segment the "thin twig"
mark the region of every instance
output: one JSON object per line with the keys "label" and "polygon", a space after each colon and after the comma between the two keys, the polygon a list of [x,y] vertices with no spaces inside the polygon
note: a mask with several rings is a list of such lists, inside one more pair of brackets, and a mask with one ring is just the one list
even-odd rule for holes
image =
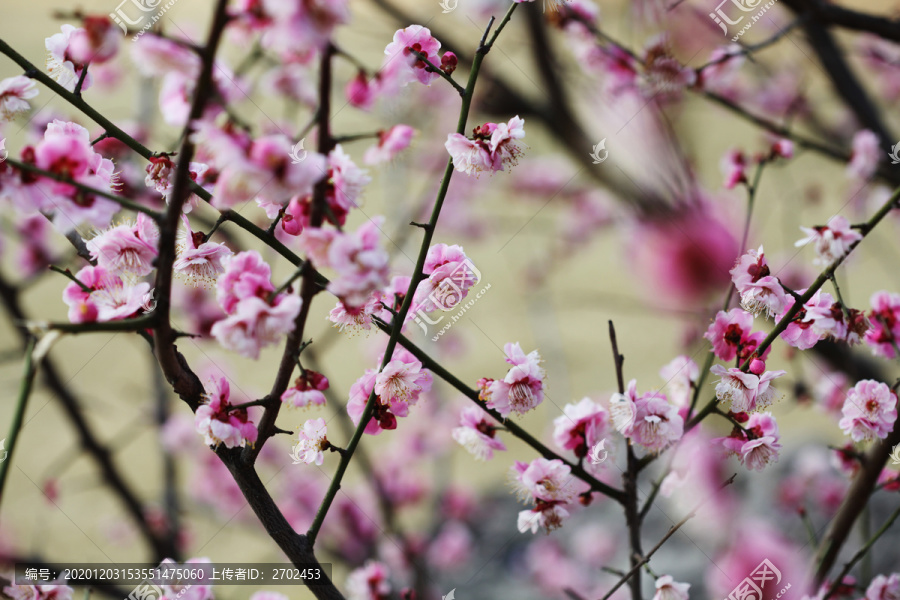
{"label": "thin twig", "polygon": [[[613,595],[615,591],[629,580],[633,576],[640,571],[641,567],[649,562],[652,556],[661,548],[664,543],[688,521],[695,516],[698,510],[714,496],[703,500],[680,521],[671,527],[668,531],[652,549],[644,556],[639,560],[637,564],[608,591],[601,600],[607,600]],[[717,491],[717,493],[734,482],[737,474],[733,474]]]}
{"label": "thin twig", "polygon": [[26,348],[23,374],[20,385],[17,403],[14,410],[13,417],[6,440],[9,446],[3,459],[0,463],[0,500],[2,500],[9,468],[12,463],[12,459],[19,433],[22,427],[29,397],[31,392],[36,371],[36,365],[33,359],[35,341],[32,337]]}

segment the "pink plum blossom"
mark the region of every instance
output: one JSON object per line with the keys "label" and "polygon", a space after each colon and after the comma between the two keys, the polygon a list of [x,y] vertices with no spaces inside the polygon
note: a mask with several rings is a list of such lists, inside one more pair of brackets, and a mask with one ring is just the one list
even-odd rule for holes
{"label": "pink plum blossom", "polygon": [[480,408],[474,405],[464,408],[460,415],[460,426],[453,429],[451,433],[454,440],[462,446],[478,460],[490,460],[495,450],[506,451],[506,446],[496,435],[497,426],[489,419],[487,414]]}
{"label": "pink plum blossom", "polygon": [[747,183],[746,171],[747,163],[745,156],[740,150],[733,149],[728,151],[720,162],[720,167],[725,177],[724,187],[729,190],[734,188],[740,183]]}
{"label": "pink plum blossom", "polygon": [[639,221],[629,238],[628,251],[633,258],[635,267],[650,293],[682,306],[693,305],[713,292],[717,294],[729,280],[729,270],[733,265],[738,249],[738,244],[726,221],[715,214],[711,206],[704,202],[678,211],[663,218],[650,218]]}
{"label": "pink plum blossom", "polygon": [[[76,61],[72,56],[70,45],[86,31],[64,23],[61,27],[61,32],[45,39],[45,45],[48,53],[47,68],[49,75],[68,91],[73,91],[86,66],[84,63]],[[82,90],[86,91],[92,83],[92,77],[89,71],[83,81]]]}
{"label": "pink plum blossom", "polygon": [[[165,198],[168,205],[173,187],[175,171],[175,164],[168,155],[151,156],[145,170],[146,174],[144,182],[147,187],[153,188]],[[188,167],[190,179],[197,184],[202,184],[209,169],[208,165],[198,162],[190,162]],[[191,194],[184,205],[183,212],[188,213],[197,205],[199,198],[196,194]]]}
{"label": "pink plum blossom", "polygon": [[135,224],[126,223],[109,229],[86,241],[86,247],[99,266],[116,275],[131,275],[139,277],[149,274],[153,269],[153,262],[158,254],[157,246],[159,238],[158,226],[145,213],[138,213]]}
{"label": "pink plum blossom", "polygon": [[[365,72],[360,70],[355,78],[350,80],[345,88],[345,96],[347,100],[352,106],[365,110],[370,110],[374,103],[379,86],[379,79],[376,77],[370,80]],[[371,164],[367,159],[366,164]]]}
{"label": "pink plum blossom", "polygon": [[677,99],[681,90],[694,85],[697,80],[697,75],[695,70],[680,63],[671,53],[670,42],[667,35],[663,34],[652,40],[645,50],[643,58],[644,69],[639,81],[639,88],[646,97],[662,101]]}
{"label": "pink plum blossom", "polygon": [[146,283],[127,284],[122,278],[101,267],[87,266],[78,271],[74,277],[89,289],[86,291],[76,282],[69,283],[63,291],[63,300],[69,306],[68,317],[72,323],[101,322],[125,319],[133,316],[139,312],[149,299],[150,285]]}
{"label": "pink plum blossom", "polygon": [[[95,152],[91,146],[89,132],[83,127],[75,123],[55,120],[48,124],[42,140],[33,149],[34,164],[38,167],[92,188],[112,193],[118,188],[118,182],[112,161]],[[98,228],[107,228],[112,217],[119,209],[118,204],[75,187],[65,182],[41,179],[40,196],[38,209],[55,212],[54,223],[59,229],[67,231],[73,229],[86,222]]]}
{"label": "pink plum blossom", "polygon": [[574,452],[576,457],[583,458],[587,455],[591,447],[600,441],[605,435],[610,423],[610,416],[603,407],[586,396],[576,404],[567,404],[563,409],[563,415],[554,419],[554,441],[560,448]]}
{"label": "pink plum blossom", "polygon": [[[851,344],[860,342],[870,325],[860,311],[847,308],[847,314],[829,293],[818,290],[794,316],[780,337],[789,344],[800,349],[810,349],[821,339],[829,337],[838,340],[842,340]],[[785,309],[778,319],[783,318],[795,303],[793,296],[787,296]]]}
{"label": "pink plum blossom", "polygon": [[487,123],[473,129],[473,139],[469,139],[459,134],[450,134],[445,145],[453,160],[456,170],[470,175],[479,173],[484,170],[497,171],[505,170],[505,165],[515,165],[522,151],[516,141],[524,137],[524,121],[517,116],[505,123]]}
{"label": "pink plum blossom", "polygon": [[365,169],[360,169],[344,151],[339,143],[328,155],[328,163],[331,184],[330,191],[333,195],[334,201],[346,211],[358,206],[357,202],[364,188],[371,180]]}
{"label": "pink plum blossom", "polygon": [[732,276],[732,281],[741,297],[741,304],[744,309],[756,315],[764,313],[768,316],[775,316],[784,309],[786,301],[786,295],[776,277],[772,276],[764,255],[763,247],[761,245],[758,250],[750,250],[739,258],[735,266],[730,272]]}
{"label": "pink plum blossom", "polygon": [[440,75],[431,71],[426,63],[419,58],[413,51],[423,54],[433,66],[441,63],[438,54],[441,44],[431,34],[430,30],[420,25],[410,25],[404,29],[398,30],[394,34],[392,42],[386,46],[384,68],[395,77],[398,84],[404,86],[413,81],[418,81],[423,84],[428,85]]}
{"label": "pink plum blossom", "polygon": [[796,242],[795,247],[801,247],[813,242],[816,255],[813,263],[822,266],[828,266],[848,253],[853,244],[862,239],[862,235],[857,231],[853,230],[845,217],[838,215],[829,220],[827,226],[811,228],[801,227],[802,231],[808,236]]}
{"label": "pink plum blossom", "polygon": [[302,462],[308,464],[313,464],[322,465],[324,461],[324,452],[330,445],[326,437],[327,431],[327,426],[323,418],[316,418],[318,419],[307,420],[298,434],[298,442],[294,449],[292,454],[295,463]]}
{"label": "pink plum blossom", "polygon": [[89,63],[93,66],[99,65],[113,58],[118,51],[122,37],[118,27],[113,24],[108,16],[87,15],[81,20],[85,28],[75,30],[70,37],[68,48],[68,53],[71,60],[78,64],[85,64]]}
{"label": "pink plum blossom", "polygon": [[303,301],[298,296],[284,293],[270,297],[275,290],[269,278],[271,270],[256,251],[246,251],[230,257],[225,266],[225,271],[219,278],[217,285],[217,300],[228,316],[212,325],[211,333],[222,346],[250,358],[257,359],[262,347],[276,343],[286,334],[294,330],[296,316],[300,310]]}
{"label": "pink plum blossom", "polygon": [[397,360],[391,360],[377,375],[374,389],[383,404],[393,405],[397,403],[413,403],[426,385],[430,388],[431,378],[427,370],[423,371],[420,361],[408,362]]}
{"label": "pink plum blossom", "polygon": [[713,442],[722,444],[728,452],[737,455],[741,463],[751,470],[761,471],[771,462],[777,461],[781,447],[778,426],[770,412],[751,414],[743,430],[736,426],[729,437],[712,439]]}
{"label": "pink plum blossom", "polygon": [[502,171],[505,165],[515,165],[522,151],[516,141],[525,137],[524,120],[516,115],[506,123],[498,123],[491,133],[490,142],[490,150],[493,162],[493,170]]}
{"label": "pink plum blossom", "polygon": [[249,358],[257,359],[262,348],[279,342],[283,336],[294,330],[295,320],[303,302],[297,295],[281,294],[270,303],[263,298],[251,297],[240,301],[232,313],[212,326],[211,333],[222,346]]}
{"label": "pink plum blossom", "polygon": [[740,308],[735,308],[725,312],[720,310],[704,336],[712,345],[715,356],[724,361],[733,361],[737,356],[743,360],[754,353],[759,345],[765,338],[765,332],[752,332],[753,324],[753,315]]}
{"label": "pink plum blossom", "polygon": [[544,369],[540,365],[541,359],[537,351],[533,351],[526,356],[522,350],[518,342],[514,343],[507,343],[504,347],[508,363],[513,365],[503,379],[493,381],[488,389],[489,399],[486,406],[496,410],[505,417],[512,413],[523,414],[534,408],[543,401],[543,385],[546,375]]}
{"label": "pink plum blossom", "polygon": [[870,300],[872,309],[868,314],[871,327],[864,336],[865,342],[871,347],[874,354],[893,359],[897,353],[897,348],[900,343],[900,294],[895,294],[884,291],[874,292]]}
{"label": "pink plum blossom", "polygon": [[794,145],[793,141],[787,138],[780,138],[772,144],[771,152],[773,156],[788,159],[794,157]]}
{"label": "pink plum blossom", "polygon": [[628,435],[634,442],[652,453],[659,452],[670,444],[680,439],[683,434],[684,421],[676,406],[670,404],[664,396],[660,394],[646,393],[635,401],[635,413],[633,422]]}
{"label": "pink plum blossom", "polygon": [[892,430],[897,417],[897,396],[885,383],[869,380],[861,380],[848,393],[842,409],[843,418],[839,421],[839,425],[845,434],[851,436],[854,442],[866,441],[876,438],[884,439]]}
{"label": "pink plum blossom", "polygon": [[720,379],[716,386],[716,396],[721,401],[730,401],[730,412],[748,412],[762,409],[771,404],[777,392],[770,382],[775,379],[786,374],[786,371],[768,371],[760,375],[744,372],[737,368],[726,368],[720,365],[714,365],[709,371],[715,375],[719,375]]}
{"label": "pink plum blossom", "polygon": [[347,578],[346,586],[348,600],[387,600],[390,596],[392,589],[389,579],[389,572],[387,566],[380,562],[370,560],[366,562],[364,566],[358,568],[351,572]]}
{"label": "pink plum blossom", "polygon": [[301,375],[295,380],[294,384],[283,393],[280,398],[283,403],[293,407],[300,408],[315,405],[321,406],[326,404],[326,399],[323,392],[329,388],[329,380],[322,374],[310,369],[305,369]]}
{"label": "pink plum blossom", "polygon": [[584,489],[585,484],[571,475],[571,468],[560,460],[554,459],[536,458],[527,464],[516,461],[512,469],[519,496],[526,499],[533,498],[547,502],[572,502]]}
{"label": "pink plum blossom", "polygon": [[220,210],[241,206],[255,199],[285,205],[293,196],[311,194],[314,184],[327,175],[326,157],[309,150],[302,162],[294,163],[291,158],[292,141],[282,134],[267,135],[251,140],[229,131],[223,131],[211,125],[199,126],[194,140],[210,155],[207,161],[220,172],[213,190],[213,205]]}
{"label": "pink plum blossom", "polygon": [[900,597],[900,573],[893,573],[889,576],[879,575],[874,578],[866,591],[864,600],[895,600]]}
{"label": "pink plum blossom", "polygon": [[861,130],[854,135],[852,143],[852,152],[851,159],[847,167],[847,174],[852,177],[862,180],[868,180],[875,172],[881,159],[882,151],[880,147],[880,143],[876,134],[869,130]]}
{"label": "pink plum blossom", "polygon": [[225,260],[225,271],[219,278],[217,284],[217,299],[222,309],[230,314],[241,300],[252,297],[264,297],[275,290],[270,280],[271,270],[269,266],[256,251],[246,251],[237,254]]}
{"label": "pink plum blossom", "polygon": [[532,499],[536,505],[533,509],[520,512],[518,519],[518,530],[523,533],[530,529],[534,534],[541,527],[548,531],[561,527],[562,521],[570,515],[564,506],[572,502],[580,495],[588,491],[588,486],[580,480],[572,476],[570,467],[557,459],[550,460],[543,458],[536,458],[528,464],[516,461],[511,470],[516,484],[517,494],[522,501]]}
{"label": "pink plum blossom", "polygon": [[382,296],[380,291],[375,291],[362,307],[349,307],[339,300],[334,308],[329,312],[328,320],[342,332],[346,329],[354,333],[361,331],[370,331],[373,326],[372,316],[379,315],[382,311]]}
{"label": "pink plum blossom", "polygon": [[440,309],[445,311],[453,309],[465,298],[470,288],[477,283],[479,275],[474,269],[474,265],[466,256],[462,247],[457,245],[435,244],[429,248],[422,270],[428,277],[419,284],[415,294],[415,305],[418,310],[430,312]]}
{"label": "pink plum blossom", "polygon": [[378,132],[378,143],[368,149],[364,155],[364,162],[368,165],[374,165],[390,161],[398,154],[409,146],[412,139],[415,134],[415,129],[407,125],[397,124],[385,131]]}
{"label": "pink plum blossom", "polygon": [[492,158],[484,139],[469,139],[463,135],[454,133],[448,136],[445,146],[453,161],[454,167],[457,171],[470,175],[476,175],[484,171],[491,171],[493,163]]}
{"label": "pink plum blossom", "polygon": [[132,61],[142,75],[149,76],[162,76],[172,71],[177,71],[187,75],[194,75],[200,71],[200,57],[189,48],[165,37],[154,35],[144,35],[131,45],[130,50]]}
{"label": "pink plum blossom", "polygon": [[655,586],[656,591],[652,600],[689,600],[688,590],[691,584],[676,582],[671,575],[664,575],[656,579]]}
{"label": "pink plum blossom", "polygon": [[26,584],[21,585],[13,583],[2,588],[3,593],[13,600],[73,600],[74,589],[65,584],[63,580],[50,584],[40,584],[36,585]]}
{"label": "pink plum blossom", "polygon": [[20,75],[0,80],[0,119],[5,120],[11,120],[19,114],[26,112],[31,108],[27,100],[36,97],[39,92],[33,80],[27,77]]}
{"label": "pink plum blossom", "polygon": [[217,446],[223,443],[228,449],[255,443],[258,433],[255,425],[248,419],[247,409],[232,409],[230,401],[230,384],[226,378],[222,377],[217,379],[211,379],[205,388],[207,393],[207,402],[199,406],[195,414],[195,427],[198,433],[203,434],[206,445]]}
{"label": "pink plum blossom", "polygon": [[472,139],[457,133],[449,134],[445,146],[453,161],[454,167],[457,171],[470,175],[476,175],[483,171],[505,171],[507,166],[515,165],[523,150],[517,141],[525,137],[524,120],[516,115],[506,123],[487,123],[474,128]]}
{"label": "pink plum blossom", "polygon": [[520,511],[517,520],[517,528],[520,533],[524,533],[530,531],[535,535],[540,529],[544,529],[548,533],[554,530],[562,527],[563,521],[569,517],[570,513],[565,509],[563,505],[552,503],[539,503],[535,508],[527,510]]}
{"label": "pink plum blossom", "polygon": [[746,59],[742,48],[737,44],[717,47],[711,52],[707,66],[698,72],[698,86],[725,96],[733,96],[735,91],[735,85],[738,74]]}
{"label": "pink plum blossom", "polygon": [[185,226],[182,238],[177,247],[177,257],[173,265],[174,272],[183,277],[188,281],[194,284],[204,284],[208,285],[216,281],[225,268],[223,263],[226,258],[234,254],[225,244],[205,241],[206,236],[201,232],[193,232],[186,216],[182,214],[182,220]]}
{"label": "pink plum blossom", "polygon": [[[406,417],[409,413],[409,406],[416,404],[421,393],[426,393],[431,389],[432,379],[431,372],[421,367],[421,363],[405,350],[399,349],[394,352],[394,358],[381,373],[373,369],[369,369],[350,387],[350,396],[347,406],[348,413],[355,424],[359,423],[370,395],[375,393],[375,400],[372,415],[363,432],[377,436],[382,430],[397,428],[397,417]],[[382,392],[376,391],[376,385]]]}
{"label": "pink plum blossom", "polygon": [[299,239],[301,247],[306,251],[310,259],[317,268],[329,267],[335,270],[339,275],[328,284],[328,290],[340,298],[345,305],[354,308],[364,306],[369,300],[372,293],[387,284],[389,255],[380,245],[380,227],[383,222],[383,217],[376,217],[364,223],[353,233],[344,233],[321,229],[305,229]]}

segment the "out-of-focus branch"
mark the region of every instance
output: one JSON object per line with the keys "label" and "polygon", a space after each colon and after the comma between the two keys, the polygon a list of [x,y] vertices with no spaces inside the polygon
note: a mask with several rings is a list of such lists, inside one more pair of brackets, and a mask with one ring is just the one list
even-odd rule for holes
{"label": "out-of-focus branch", "polygon": [[[627,573],[605,594],[601,600],[608,600],[614,593],[619,588],[631,578],[637,575],[641,568],[650,561],[651,557],[685,524],[696,515],[697,511],[707,502],[712,499],[712,496],[703,500],[680,521],[671,527],[668,531],[653,548],[634,565],[631,570]],[[738,474],[734,474],[721,486],[717,492],[732,484]]]}
{"label": "out-of-focus branch", "polygon": [[871,33],[891,41],[900,42],[900,20],[869,14],[846,8],[839,5],[814,0],[805,2],[805,10],[815,21],[823,25],[831,25],[852,30]]}
{"label": "out-of-focus branch", "polygon": [[[862,126],[873,131],[878,137],[884,149],[891,148],[894,139],[888,130],[877,108],[848,65],[831,32],[820,23],[814,20],[806,20],[803,27],[810,45],[817,55],[832,83],[835,93],[844,100],[845,105],[855,115]],[[799,16],[803,17],[810,13],[815,14],[817,0],[784,0],[785,5]]]}
{"label": "out-of-focus branch", "polygon": [[[100,443],[97,437],[83,416],[80,408],[81,404],[59,374],[49,355],[43,358],[41,370],[43,381],[60,403],[66,416],[75,428],[82,446],[88,454],[93,458],[101,472],[103,481],[110,486],[125,507],[126,511],[153,550],[155,560],[161,560],[165,557],[179,559],[177,548],[169,544],[154,531],[146,519],[142,505],[115,465],[107,447]],[[27,316],[22,308],[16,288],[0,276],[0,301],[15,324],[27,321]],[[20,324],[16,328],[24,346],[31,336]]]}
{"label": "out-of-focus branch", "polygon": [[6,439],[9,444],[8,453],[4,458],[9,458],[0,464],[0,501],[2,501],[8,470],[11,464],[18,436],[23,424],[25,411],[30,397],[37,366],[34,355],[35,339],[28,339],[25,350],[23,375],[20,384],[20,388],[12,422]]}
{"label": "out-of-focus branch", "polygon": [[[584,133],[586,129],[568,106],[558,105],[550,101],[537,102],[517,91],[488,67],[482,70],[482,91],[479,95],[479,107],[486,112],[500,112],[504,115],[517,114],[523,117],[533,116],[543,124],[547,132],[556,139],[561,148],[577,163],[585,167],[585,173],[606,188],[616,197],[637,206],[660,208],[659,201],[637,196],[633,185],[623,177],[616,177],[616,171],[596,169],[590,156],[590,150],[595,142],[589,139]],[[442,30],[432,22],[429,27],[435,37],[441,40],[443,47],[455,53],[461,65],[472,65],[473,57],[454,43],[447,30]],[[423,21],[388,0],[371,0],[375,5],[403,26]],[[536,3],[532,6],[526,4],[525,9],[538,8]]]}

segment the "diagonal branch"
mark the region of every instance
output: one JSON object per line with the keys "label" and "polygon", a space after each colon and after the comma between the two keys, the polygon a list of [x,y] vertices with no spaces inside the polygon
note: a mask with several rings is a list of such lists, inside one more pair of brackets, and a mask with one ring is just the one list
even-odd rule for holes
{"label": "diagonal branch", "polygon": [[[50,357],[43,358],[41,370],[44,382],[58,400],[77,433],[82,447],[95,461],[102,474],[102,480],[111,487],[124,506],[128,514],[153,550],[155,559],[160,560],[167,557],[178,559],[177,548],[161,539],[148,523],[141,502],[121,474],[112,459],[109,449],[100,442],[81,412],[81,402],[70,390],[69,386],[63,380]],[[27,320],[27,316],[22,308],[17,289],[0,276],[0,300],[13,320],[20,323]],[[29,340],[29,333],[23,328],[17,325],[16,329],[20,336],[23,345]]]}
{"label": "diagonal branch", "polygon": [[[454,170],[453,162],[450,158],[446,167],[428,225],[423,231],[423,236],[416,264],[407,291],[400,309],[394,317],[391,331],[379,371],[383,369],[392,359],[394,352],[399,341],[404,323],[411,308],[416,289],[424,277],[423,270],[426,258]],[[367,401],[356,430],[341,458],[340,462],[330,485],[307,534],[311,544],[314,544],[319,531],[340,486],[341,481],[356,448],[361,440],[364,430],[373,414],[377,397],[373,389]],[[475,55],[462,101],[457,127],[457,133],[463,134],[471,106],[472,97],[482,62],[493,46],[499,35],[511,18],[518,4],[512,3],[488,41],[488,35],[494,19],[490,21]]]}

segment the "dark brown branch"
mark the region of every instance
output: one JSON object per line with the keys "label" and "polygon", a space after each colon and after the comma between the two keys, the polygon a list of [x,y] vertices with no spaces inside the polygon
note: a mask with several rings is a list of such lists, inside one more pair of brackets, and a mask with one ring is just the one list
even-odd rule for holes
{"label": "dark brown branch", "polygon": [[[832,34],[819,22],[807,19],[803,27],[810,45],[817,55],[831,82],[835,93],[844,100],[846,107],[854,113],[862,126],[874,132],[880,140],[882,147],[886,150],[892,146],[894,139],[890,134],[879,111],[852,71],[844,58],[844,54],[838,46]],[[818,4],[817,0],[785,0],[785,5],[801,18],[811,14],[815,15]]]}
{"label": "dark brown branch", "polygon": [[900,443],[900,420],[898,420],[888,437],[875,443],[867,453],[836,515],[830,525],[817,550],[817,564],[814,582],[816,590],[823,583],[838,557],[839,553],[860,513],[865,509],[891,453],[892,448]]}
{"label": "dark brown branch", "polygon": [[[267,398],[267,405],[260,421],[258,441],[254,448],[248,448],[243,455],[248,463],[253,462],[268,438],[274,434],[275,423],[282,404],[280,398],[287,388],[296,365],[297,355],[302,343],[306,324],[314,295],[321,290],[313,266],[306,262],[302,268],[302,279],[300,287],[301,308],[295,320],[295,326],[287,338],[275,379]],[[324,156],[328,155],[334,144],[330,131],[330,125],[332,77],[332,58],[335,50],[329,45],[323,50],[320,62],[319,83],[319,104],[317,125],[318,133],[318,152]],[[310,213],[310,228],[320,228],[324,221],[327,204],[328,178],[324,177],[314,186],[312,205]]]}
{"label": "dark brown branch", "polygon": [[813,19],[823,25],[832,25],[852,30],[871,33],[895,42],[900,42],[900,20],[874,15],[853,10],[834,4],[816,1],[806,2],[806,9]]}
{"label": "dark brown branch", "polygon": [[[268,534],[278,545],[293,564],[306,566],[317,565],[318,561],[306,536],[295,532],[277,506],[252,466],[247,466],[241,458],[240,449],[227,449],[221,445],[217,453],[229,470],[241,491]],[[323,573],[321,584],[309,587],[309,591],[319,600],[343,600],[343,596]]]}
{"label": "dark brown branch", "polygon": [[[637,573],[643,560],[644,564],[650,558],[643,558],[641,535],[642,519],[638,505],[637,484],[638,475],[640,470],[631,440],[627,439],[627,467],[623,477],[624,502],[623,504],[629,537],[630,550],[629,561],[632,567],[632,572]],[[625,393],[624,375],[623,371],[624,357],[619,351],[616,334],[613,322],[611,319],[608,323],[610,341],[613,355],[619,395]],[[630,579],[626,577],[622,581],[628,581],[631,590],[632,600],[642,600],[641,587],[641,578],[638,574]]]}
{"label": "dark brown branch", "polygon": [[195,411],[198,406],[204,391],[201,381],[189,367],[175,345],[176,333],[171,326],[170,317],[173,266],[176,256],[176,236],[184,204],[191,192],[190,163],[193,159],[195,148],[191,140],[194,124],[203,114],[208,101],[212,98],[214,60],[228,17],[226,9],[228,0],[218,0],[207,40],[201,53],[202,61],[200,73],[196,83],[190,112],[184,130],[172,187],[171,200],[160,228],[159,251],[156,264],[158,270],[155,285],[157,296],[156,352],[158,360],[167,380],[179,396]]}

